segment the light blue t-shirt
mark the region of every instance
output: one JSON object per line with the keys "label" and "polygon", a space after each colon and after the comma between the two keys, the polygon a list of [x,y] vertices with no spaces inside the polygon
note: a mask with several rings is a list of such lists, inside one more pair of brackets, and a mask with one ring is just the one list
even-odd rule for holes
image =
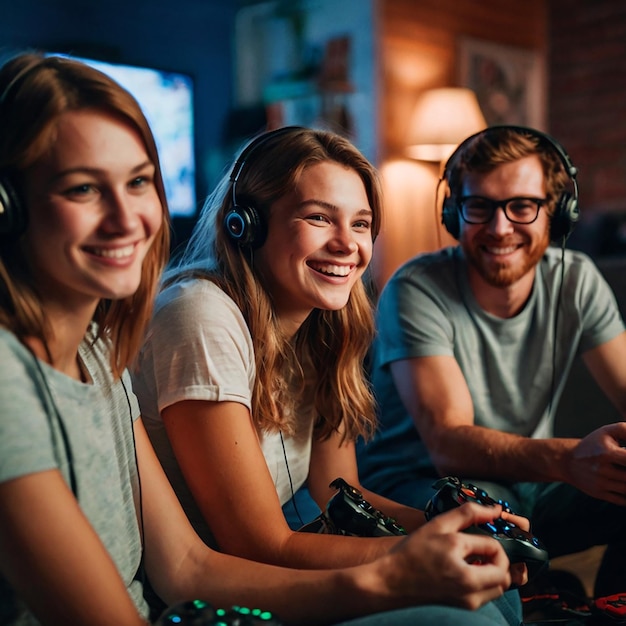
{"label": "light blue t-shirt", "polygon": [[[110,371],[108,350],[103,341],[83,342],[79,353],[93,382],[88,384],[74,380],[35,358],[10,332],[0,328],[0,482],[59,467],[67,483],[71,485],[71,473],[75,476],[79,504],[111,556],[142,615],[147,616],[147,606],[143,598],[142,582],[135,579],[140,565],[142,550],[138,519],[139,486],[131,422],[139,416],[139,408],[127,373],[123,376],[124,384],[114,381]],[[15,595],[5,579],[0,576],[0,623],[10,625],[30,625],[39,623]],[[41,531],[45,532],[45,521],[41,519]],[[64,441],[63,430],[67,437],[67,446]]]}
{"label": "light blue t-shirt", "polygon": [[426,449],[399,396],[391,375],[389,364],[397,360],[436,355],[454,356],[463,372],[473,400],[475,424],[534,438],[553,437],[554,418],[559,399],[576,355],[616,337],[625,329],[614,295],[599,271],[585,254],[566,250],[561,264],[561,249],[549,248],[538,265],[532,292],[523,310],[513,318],[502,319],[485,312],[477,303],[471,290],[461,249],[457,246],[414,258],[397,270],[381,293],[377,313],[378,334],[373,349],[372,379],[379,408],[380,428],[373,441],[359,448],[359,469],[363,480],[370,488],[379,487],[403,474],[432,476],[436,474]]}

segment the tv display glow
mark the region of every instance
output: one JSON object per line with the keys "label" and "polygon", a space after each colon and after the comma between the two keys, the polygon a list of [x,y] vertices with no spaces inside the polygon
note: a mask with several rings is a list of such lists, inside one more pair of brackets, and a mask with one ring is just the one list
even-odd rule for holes
{"label": "tv display glow", "polygon": [[150,68],[105,62],[71,55],[60,55],[81,61],[109,75],[132,94],[140,105],[152,129],[157,145],[169,208],[172,216],[193,216],[196,211],[193,88],[193,79],[186,74],[171,72]]}

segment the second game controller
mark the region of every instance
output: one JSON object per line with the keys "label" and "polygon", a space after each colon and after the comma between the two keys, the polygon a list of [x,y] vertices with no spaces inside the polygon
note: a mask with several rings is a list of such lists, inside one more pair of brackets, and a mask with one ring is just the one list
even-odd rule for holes
{"label": "second game controller", "polygon": [[[524,530],[512,522],[501,518],[489,522],[469,527],[466,532],[489,535],[500,542],[511,563],[523,562],[527,565],[529,578],[533,578],[549,564],[549,556],[547,550],[541,541],[531,533]],[[457,477],[447,477],[437,481],[433,486],[437,491],[427,504],[425,510],[425,514],[427,521],[441,513],[460,506],[466,502],[474,502],[488,506],[500,504],[505,512],[512,513],[507,502],[493,500],[484,490],[471,484],[461,482]]]}
{"label": "second game controller", "polygon": [[406,531],[392,518],[387,516],[364,499],[361,492],[341,478],[336,478],[329,486],[337,489],[336,494],[330,499],[324,512],[314,520],[298,529],[303,532],[310,532],[326,534],[335,534],[370,537],[396,535],[405,535]]}

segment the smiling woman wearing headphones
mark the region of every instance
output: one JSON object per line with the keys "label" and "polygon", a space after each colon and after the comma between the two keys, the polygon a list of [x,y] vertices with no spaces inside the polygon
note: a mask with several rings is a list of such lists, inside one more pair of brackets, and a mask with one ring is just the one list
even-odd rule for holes
{"label": "smiling woman wearing headphones", "polygon": [[[151,439],[189,517],[203,539],[223,551],[256,560],[303,569],[355,566],[383,558],[403,543],[403,537],[363,537],[295,532],[288,527],[281,508],[305,482],[321,510],[334,492],[331,482],[340,477],[360,490],[354,447],[355,438],[375,428],[374,404],[362,367],[373,333],[372,311],[363,280],[382,219],[382,202],[376,170],[345,137],[321,130],[289,127],[262,134],[246,146],[203,209],[185,254],[166,275],[146,338],[132,375]],[[427,531],[422,512],[362,490],[365,499],[409,530]],[[416,567],[431,571],[429,586],[438,602],[453,603],[459,588],[448,583],[450,571],[461,573],[467,562],[454,560],[448,572],[429,561]],[[448,562],[451,555],[441,543],[440,557]],[[480,568],[467,572],[473,580]],[[513,610],[512,624],[520,618]]]}

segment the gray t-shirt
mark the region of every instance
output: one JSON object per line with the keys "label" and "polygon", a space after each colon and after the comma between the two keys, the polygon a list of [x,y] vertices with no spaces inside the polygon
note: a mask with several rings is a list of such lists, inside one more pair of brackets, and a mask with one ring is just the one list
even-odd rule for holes
{"label": "gray t-shirt", "polygon": [[[0,328],[0,482],[55,468],[60,469],[69,486],[72,470],[75,477],[79,504],[111,556],[141,614],[147,617],[147,606],[144,600],[141,581],[135,579],[140,565],[142,550],[138,519],[139,486],[131,421],[139,417],[139,408],[127,372],[124,376],[124,385],[113,380],[110,370],[107,346],[101,340],[92,345],[86,341],[80,346],[80,356],[94,383],[86,384],[74,380],[35,358],[10,332]],[[11,625],[30,625],[39,623],[15,595],[5,579],[0,576],[0,623]],[[63,430],[67,436],[68,445],[63,442]],[[45,523],[42,519],[41,530],[45,532]]]}
{"label": "gray t-shirt", "polygon": [[371,486],[405,473],[435,476],[432,463],[415,427],[398,394],[389,369],[390,362],[416,357],[440,355],[454,356],[463,372],[473,400],[475,424],[534,438],[552,437],[555,411],[575,356],[616,337],[624,327],[613,293],[595,266],[586,255],[566,249],[562,265],[560,248],[549,248],[538,265],[531,295],[523,310],[513,318],[502,319],[485,312],[476,302],[468,282],[467,269],[459,246],[416,257],[402,266],[392,277],[381,293],[377,314],[378,335],[374,345],[372,379],[379,407],[380,428],[373,442],[359,448],[359,468],[364,480]]}

